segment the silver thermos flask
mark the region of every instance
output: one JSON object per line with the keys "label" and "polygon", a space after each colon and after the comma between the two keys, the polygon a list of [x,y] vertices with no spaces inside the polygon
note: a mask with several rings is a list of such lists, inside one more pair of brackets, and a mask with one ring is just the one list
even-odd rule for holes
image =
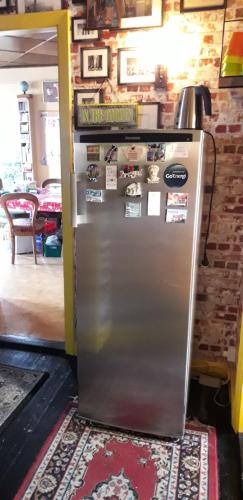
{"label": "silver thermos flask", "polygon": [[202,129],[202,118],[203,114],[202,103],[204,103],[204,109],[206,115],[211,115],[211,95],[209,89],[203,85],[197,86],[189,86],[182,89],[181,93],[177,107],[175,121],[175,128],[190,129]]}

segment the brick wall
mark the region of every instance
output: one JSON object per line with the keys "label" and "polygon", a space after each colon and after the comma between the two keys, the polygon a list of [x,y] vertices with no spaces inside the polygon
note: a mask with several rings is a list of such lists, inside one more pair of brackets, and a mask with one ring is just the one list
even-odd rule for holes
{"label": "brick wall", "polygon": [[[205,119],[204,127],[214,135],[217,149],[216,185],[213,206],[210,236],[208,242],[209,267],[199,267],[196,313],[194,335],[194,357],[210,359],[221,358],[229,347],[237,347],[242,275],[243,207],[242,169],[243,147],[242,125],[243,107],[243,89],[218,89],[218,82],[223,28],[224,10],[216,10],[194,13],[180,14],[179,1],[163,1],[164,20],[162,29],[113,32],[105,30],[101,33],[101,39],[93,44],[98,46],[110,45],[112,56],[111,82],[117,94],[122,101],[161,101],[161,127],[166,128],[173,126],[175,108],[181,88],[187,85],[204,84],[210,88],[212,95],[212,104],[213,116],[209,119]],[[117,48],[136,46],[143,44],[144,50],[149,49],[152,56],[156,50],[159,63],[166,63],[168,70],[168,79],[167,90],[156,92],[152,85],[128,86],[117,86]],[[99,83],[92,81],[85,83],[80,80],[80,45],[75,43],[72,47],[72,83],[74,88],[99,88]],[[205,193],[201,241],[202,247],[206,230],[212,172],[212,148],[208,145],[208,157],[205,181]],[[228,0],[227,19],[243,16],[242,0]],[[116,100],[117,96],[112,94],[111,88],[104,84],[105,102]],[[70,6],[73,16],[83,15],[85,10],[83,5]],[[88,43],[81,46],[93,46]]]}
{"label": "brick wall", "polygon": [[[173,127],[176,102],[181,88],[187,85],[202,84],[209,86],[212,94],[212,103],[213,117],[205,120],[204,127],[214,135],[217,149],[216,185],[213,206],[210,236],[208,242],[209,267],[199,267],[196,313],[194,335],[194,358],[219,359],[230,346],[237,348],[240,301],[243,229],[243,163],[243,137],[242,132],[243,102],[243,89],[218,89],[224,14],[223,9],[203,12],[180,14],[179,1],[164,1],[164,16],[163,29],[153,29],[155,36],[151,36],[151,30],[136,33],[103,31],[101,40],[95,45],[110,45],[112,53],[112,68],[111,81],[119,96],[125,101],[160,101],[162,105],[161,124],[163,128]],[[136,42],[136,35],[145,45],[153,39],[162,46],[159,62],[166,61],[168,68],[168,82],[166,91],[156,92],[152,85],[144,85],[128,87],[124,86],[117,87],[117,48],[134,46],[130,44]],[[203,245],[207,221],[212,173],[212,148],[208,147],[208,157],[205,181],[205,192],[201,244]],[[75,88],[83,88],[80,78],[80,68],[79,45],[72,44],[73,84]],[[228,0],[227,17],[229,19],[242,16],[242,0]],[[105,95],[106,103],[116,98],[111,92],[110,88],[105,86]],[[72,10],[75,15],[83,14],[84,10],[80,7]],[[164,30],[168,35],[168,41],[162,35]],[[91,81],[88,85],[93,89],[94,85]],[[173,47],[173,32],[175,37]]]}

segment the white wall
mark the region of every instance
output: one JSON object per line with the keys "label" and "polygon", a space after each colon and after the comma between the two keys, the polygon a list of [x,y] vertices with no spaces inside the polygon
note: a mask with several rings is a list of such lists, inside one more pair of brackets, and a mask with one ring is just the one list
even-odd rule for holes
{"label": "white wall", "polygon": [[40,136],[40,111],[59,111],[58,103],[43,103],[43,97],[42,84],[43,80],[49,80],[58,79],[58,67],[36,67],[34,68],[20,68],[0,69],[0,161],[16,161],[20,159],[19,138],[18,109],[16,96],[22,93],[18,84],[23,80],[27,81],[29,85],[28,93],[33,95],[34,123],[34,136],[35,148],[34,155],[36,159],[35,172],[36,179],[40,184],[48,175],[48,168],[40,164],[41,151]]}

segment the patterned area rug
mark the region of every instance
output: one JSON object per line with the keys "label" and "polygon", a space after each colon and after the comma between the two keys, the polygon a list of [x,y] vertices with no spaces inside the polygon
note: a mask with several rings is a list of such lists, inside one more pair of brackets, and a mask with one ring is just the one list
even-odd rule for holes
{"label": "patterned area rug", "polygon": [[61,418],[46,442],[29,472],[14,500],[26,499],[31,500],[57,499],[62,500],[164,500],[218,500],[217,462],[215,429],[204,426],[198,428],[188,425],[182,442],[169,442],[164,440],[147,438],[137,435],[104,429],[94,426],[87,425],[78,414],[76,405],[72,404]]}
{"label": "patterned area rug", "polygon": [[37,389],[42,381],[46,378],[47,374],[27,369],[19,368],[7,365],[0,364],[0,430],[2,430],[8,422],[10,418],[14,416],[16,410],[19,410],[22,405],[30,395],[32,391]]}

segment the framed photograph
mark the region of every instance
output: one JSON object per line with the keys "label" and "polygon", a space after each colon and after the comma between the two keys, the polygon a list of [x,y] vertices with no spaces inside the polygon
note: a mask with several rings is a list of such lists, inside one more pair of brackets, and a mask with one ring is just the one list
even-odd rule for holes
{"label": "framed photograph", "polygon": [[180,11],[183,12],[201,11],[208,10],[218,9],[222,8],[226,8],[227,4],[227,0],[180,0]]}
{"label": "framed photograph", "polygon": [[3,11],[8,10],[9,6],[10,8],[10,4],[9,0],[0,0],[0,11]]}
{"label": "framed photograph", "polygon": [[50,0],[17,0],[17,13],[41,12],[59,10],[63,8],[63,0],[52,0],[50,3]]}
{"label": "framed photograph", "polygon": [[81,62],[81,79],[92,79],[101,80],[109,77],[110,62],[109,58],[110,51],[109,47],[101,47],[97,48],[80,48]]}
{"label": "framed photograph", "polygon": [[160,110],[160,103],[158,102],[140,102],[138,107],[138,128],[147,129],[155,129],[159,128],[160,122],[160,118],[159,114]]}
{"label": "framed photograph", "polygon": [[43,100],[45,103],[52,102],[58,102],[59,98],[59,94],[58,81],[56,80],[45,80],[47,81],[43,81]]}
{"label": "framed photograph", "polygon": [[219,88],[224,88],[243,87],[243,19],[225,21],[224,25],[221,58],[219,82]]}
{"label": "framed photograph", "polygon": [[120,26],[120,21],[121,15],[123,11],[123,6],[124,0],[87,0],[87,27],[90,29],[118,29]]}
{"label": "framed photograph", "polygon": [[122,2],[124,6],[122,14],[121,12],[120,27],[122,29],[127,29],[140,28],[162,26],[162,0],[125,0]]}
{"label": "framed photograph", "polygon": [[79,42],[93,40],[98,40],[99,38],[99,34],[98,30],[87,30],[86,27],[86,20],[82,18],[78,17],[72,17],[71,21],[72,23],[72,41],[75,42]]}
{"label": "framed photograph", "polygon": [[87,25],[89,29],[135,29],[140,28],[161,26],[162,22],[162,0],[87,0]]}
{"label": "framed photograph", "polygon": [[78,89],[74,90],[74,109],[79,105],[86,105],[103,103],[103,91],[102,89],[100,90],[96,88],[91,88],[93,89]]}
{"label": "framed photograph", "polygon": [[136,49],[131,48],[127,49],[118,49],[118,85],[142,84],[145,83],[155,83],[155,68],[154,64],[149,62],[145,62],[141,52]]}

